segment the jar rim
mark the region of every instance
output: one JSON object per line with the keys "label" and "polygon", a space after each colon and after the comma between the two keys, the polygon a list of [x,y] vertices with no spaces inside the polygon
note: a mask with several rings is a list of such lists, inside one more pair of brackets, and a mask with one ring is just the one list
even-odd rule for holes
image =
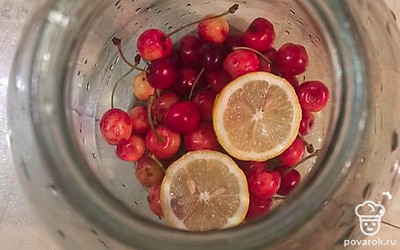
{"label": "jar rim", "polygon": [[[57,64],[50,65],[54,58],[46,59],[45,55],[51,55],[58,51],[49,51],[48,44],[55,41],[43,41],[54,35],[58,25],[68,25],[68,19],[59,19],[57,24],[46,23],[43,27],[36,46],[35,58],[32,63],[32,78],[36,79],[32,84],[31,100],[32,106],[32,117],[34,121],[35,139],[43,146],[41,150],[48,165],[48,169],[60,185],[60,191],[69,190],[63,194],[85,218],[101,228],[111,236],[131,246],[138,244],[155,244],[159,246],[166,244],[187,249],[191,247],[187,244],[195,244],[194,248],[199,249],[209,246],[217,246],[233,249],[245,246],[252,248],[273,244],[280,240],[281,235],[292,233],[296,230],[315,214],[343,180],[359,146],[367,118],[367,94],[364,87],[366,79],[365,61],[351,22],[351,17],[345,2],[306,0],[302,5],[320,21],[321,28],[329,39],[331,52],[334,56],[338,82],[341,95],[335,126],[329,136],[330,143],[322,150],[328,152],[316,165],[324,165],[324,168],[317,168],[314,174],[315,180],[304,185],[303,192],[298,192],[288,199],[285,205],[277,208],[265,219],[239,227],[214,232],[196,233],[181,231],[153,223],[118,206],[119,202],[104,190],[87,188],[97,183],[93,174],[84,167],[87,163],[79,153],[73,139],[73,133],[67,121],[70,120],[66,112],[66,102],[63,97],[59,100],[56,107],[41,90],[50,79],[61,84],[53,89],[59,95],[64,91],[63,80],[69,58],[75,54],[68,51],[75,41],[71,38],[63,44],[64,56]],[[96,12],[101,11],[99,7],[90,9],[83,5],[72,8],[81,16],[76,21],[84,23]],[[52,66],[53,75],[44,74]],[[79,33],[66,29],[69,35]],[[105,3],[101,0],[94,0],[100,5]],[[54,73],[57,67],[64,70]],[[64,145],[62,150],[54,145]],[[47,105],[49,109],[38,109]],[[301,216],[299,212],[299,207],[303,208]],[[48,19],[53,10],[49,9]],[[57,116],[53,116],[55,111],[59,111]],[[76,166],[71,169],[64,166]],[[120,234],[122,229],[125,234]]]}

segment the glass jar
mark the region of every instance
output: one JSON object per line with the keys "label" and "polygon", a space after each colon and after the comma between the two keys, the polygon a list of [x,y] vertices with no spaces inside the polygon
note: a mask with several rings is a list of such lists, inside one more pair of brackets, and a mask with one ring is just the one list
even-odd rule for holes
{"label": "glass jar", "polygon": [[[302,168],[303,174],[307,176],[298,190],[265,218],[226,230],[202,233],[185,232],[169,228],[148,213],[146,191],[133,180],[132,165],[122,163],[116,160],[112,149],[102,141],[98,128],[99,117],[109,107],[112,83],[129,69],[119,59],[111,42],[114,35],[123,39],[125,53],[133,58],[136,38],[140,32],[149,27],[160,27],[168,31],[213,12],[219,13],[231,6],[234,1],[134,0],[105,1],[49,0],[36,13],[26,28],[15,61],[9,89],[9,115],[10,139],[16,168],[25,191],[28,195],[35,210],[51,233],[65,249],[256,249],[263,248],[286,249],[331,249],[342,248],[344,239],[358,239],[361,235],[354,209],[355,205],[365,200],[372,200],[388,207],[391,192],[396,190],[400,171],[398,140],[400,117],[395,111],[400,105],[400,87],[395,81],[400,78],[399,35],[394,17],[380,0],[353,1],[307,0],[302,1],[280,0],[254,0],[241,3],[237,14],[227,17],[232,25],[242,31],[255,16],[263,16],[273,21],[277,32],[276,46],[288,41],[304,44],[310,54],[311,68],[300,80],[320,79],[328,85],[332,94],[329,110],[317,117],[318,128],[308,139],[323,151],[316,161]],[[130,79],[126,80],[116,91],[116,106],[126,109],[133,105]],[[174,41],[184,34],[185,30],[175,36]]]}

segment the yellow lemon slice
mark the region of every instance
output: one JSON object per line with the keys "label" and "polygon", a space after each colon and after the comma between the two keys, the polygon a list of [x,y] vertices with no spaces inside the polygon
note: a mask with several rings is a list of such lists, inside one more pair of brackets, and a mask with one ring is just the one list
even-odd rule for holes
{"label": "yellow lemon slice", "polygon": [[254,72],[242,76],[234,80],[223,89],[215,101],[213,111],[213,122],[215,131],[219,142],[230,155],[240,160],[253,161],[265,161],[281,154],[291,145],[297,136],[302,116],[301,108],[295,90],[287,80],[278,76],[264,72]]}
{"label": "yellow lemon slice", "polygon": [[161,186],[161,204],[166,221],[171,225],[180,229],[194,231],[203,231],[221,229],[235,226],[241,223],[244,219],[248,209],[249,201],[249,197],[247,181],[243,172],[229,156],[214,151],[202,150],[187,153],[171,165],[167,170]]}

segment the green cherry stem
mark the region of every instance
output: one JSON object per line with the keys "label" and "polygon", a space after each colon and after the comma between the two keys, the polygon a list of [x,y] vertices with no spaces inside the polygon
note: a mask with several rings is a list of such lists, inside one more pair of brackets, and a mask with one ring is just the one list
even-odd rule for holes
{"label": "green cherry stem", "polygon": [[123,52],[121,43],[121,39],[114,37],[112,40],[113,43],[116,48],[118,53],[123,61],[129,66],[133,69],[138,70],[143,72],[146,71],[146,70],[137,66],[140,62],[140,56],[138,61],[137,59],[138,57],[137,55],[135,59],[135,64],[132,64],[125,56]]}
{"label": "green cherry stem", "polygon": [[171,36],[175,34],[184,29],[201,22],[207,20],[211,19],[216,18],[222,17],[230,14],[234,14],[238,9],[239,8],[239,4],[234,4],[226,11],[218,15],[207,17],[193,22],[183,26],[172,32],[167,35],[170,36]]}
{"label": "green cherry stem", "polygon": [[300,139],[302,140],[306,147],[308,153],[310,154],[314,152],[315,150],[314,146],[312,146],[314,145],[308,142],[307,141],[305,138],[299,135]]}
{"label": "green cherry stem", "polygon": [[160,136],[156,130],[155,125],[155,123],[152,117],[152,108],[155,98],[155,96],[151,96],[149,99],[147,109],[148,120],[152,131],[157,138],[158,142],[162,143],[164,140],[164,139],[161,135]]}
{"label": "green cherry stem", "polygon": [[111,99],[111,107],[114,108],[114,98],[116,90],[118,86],[122,81],[125,78],[135,70],[132,67],[131,69],[119,78],[114,85],[113,90],[112,88]]}
{"label": "green cherry stem", "polygon": [[191,101],[193,96],[194,91],[196,87],[196,86],[204,72],[205,72],[205,68],[202,68],[202,69],[199,73],[193,85],[192,86],[189,96],[188,100]]}
{"label": "green cherry stem", "polygon": [[166,170],[160,160],[156,158],[157,157],[153,154],[151,152],[148,156],[155,162],[164,173],[166,172]]}
{"label": "green cherry stem", "polygon": [[294,169],[305,162],[317,156],[320,152],[320,150],[316,150],[316,151],[304,158],[297,163],[286,170],[282,175],[284,175],[285,174],[293,169]]}
{"label": "green cherry stem", "polygon": [[244,50],[251,51],[255,53],[265,60],[267,63],[271,64],[271,62],[265,55],[258,51],[254,49],[247,47],[236,47],[232,50],[236,51],[239,50]]}

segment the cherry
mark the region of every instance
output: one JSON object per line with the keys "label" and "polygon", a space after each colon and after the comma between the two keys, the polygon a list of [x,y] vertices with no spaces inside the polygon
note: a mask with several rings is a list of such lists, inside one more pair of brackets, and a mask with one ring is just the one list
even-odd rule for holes
{"label": "cherry", "polygon": [[138,135],[145,136],[150,129],[150,126],[147,113],[147,108],[143,106],[137,106],[128,112],[128,114],[132,122],[132,132]]}
{"label": "cherry", "polygon": [[153,61],[159,59],[169,56],[173,48],[173,44],[171,38],[162,31],[158,29],[148,29],[141,34],[138,39],[137,44],[137,49],[141,57],[149,61]]}
{"label": "cherry", "polygon": [[255,219],[260,217],[266,214],[270,209],[272,205],[272,199],[270,198],[260,198],[254,195],[250,194],[250,201],[248,210],[245,219],[248,220]]}
{"label": "cherry", "polygon": [[146,187],[150,187],[154,185],[154,184],[158,184],[162,181],[165,174],[161,167],[152,159],[146,156],[142,156],[144,157],[140,158],[136,165],[136,168],[135,175],[140,184]]}
{"label": "cherry", "polygon": [[197,31],[199,36],[204,40],[209,42],[213,42],[218,44],[222,44],[227,38],[229,33],[229,25],[226,19],[224,18],[218,17],[214,17],[216,18],[208,18],[200,22],[197,27]]}
{"label": "cherry", "polygon": [[260,66],[259,70],[261,71],[268,72],[268,73],[272,72],[272,64],[269,62],[268,62],[262,58],[260,56],[259,58]]}
{"label": "cherry", "polygon": [[243,171],[248,179],[253,175],[258,173],[263,172],[267,170],[268,166],[267,162],[261,162],[247,161],[241,163],[240,166]]}
{"label": "cherry", "polygon": [[223,60],[226,54],[226,52],[225,48],[221,45],[220,45],[213,43],[206,43],[204,44],[203,44],[200,50],[200,57],[199,59],[202,66],[209,69],[218,69],[222,66]]}
{"label": "cherry", "polygon": [[245,50],[238,50],[229,54],[225,59],[223,65],[224,70],[229,73],[234,79],[245,74],[252,72],[258,71],[260,67],[260,63],[257,54],[251,51]]}
{"label": "cherry", "polygon": [[213,91],[209,90],[205,90],[200,92],[194,97],[193,102],[197,104],[199,107],[201,111],[201,116],[202,120],[207,121],[211,121],[212,119],[213,106],[216,95]]}
{"label": "cherry", "polygon": [[269,48],[266,52],[263,53],[269,60],[272,64],[275,64],[276,60],[277,50],[274,48],[273,47]]}
{"label": "cherry", "polygon": [[283,152],[278,158],[281,164],[285,166],[290,167],[294,165],[300,161],[304,155],[305,151],[305,145],[303,141],[300,137],[297,137],[290,147]]}
{"label": "cherry", "polygon": [[205,150],[211,150],[216,151],[220,149],[220,145],[219,144],[214,130],[212,125],[209,123],[201,123],[198,130],[189,134],[185,135],[184,140],[184,144],[186,148],[188,151]]}
{"label": "cherry", "polygon": [[202,45],[202,44],[201,40],[197,37],[193,35],[185,35],[181,40],[179,46],[179,53],[182,64],[188,66],[197,66],[199,63],[200,53],[200,49]]}
{"label": "cherry", "polygon": [[149,66],[147,74],[147,78],[149,82],[154,88],[161,89],[167,89],[176,83],[179,79],[179,69],[173,57],[165,58],[153,61]]}
{"label": "cherry", "polygon": [[296,90],[299,85],[299,82],[296,76],[290,76],[280,75],[284,78],[285,78]]}
{"label": "cherry", "polygon": [[161,123],[165,123],[165,120],[166,114],[169,108],[180,100],[179,96],[173,92],[165,92],[159,97],[155,99],[153,104],[152,107],[152,114],[155,119],[159,122]]}
{"label": "cherry", "polygon": [[197,130],[199,126],[201,113],[200,108],[193,102],[188,101],[184,102],[180,102],[173,104],[167,112],[165,122],[167,127],[172,131],[176,133],[183,134],[188,134],[193,132]]}
{"label": "cherry", "polygon": [[234,50],[234,48],[243,46],[243,44],[242,40],[243,34],[237,33],[239,34],[232,34],[228,36],[224,44],[226,49],[230,52]]}
{"label": "cherry", "polygon": [[195,88],[198,89],[204,87],[203,81],[200,78],[198,84],[196,81],[198,77],[200,72],[197,69],[193,68],[182,68],[180,71],[180,78],[176,84],[173,87],[174,92],[179,94],[181,97],[188,96],[192,89],[195,82],[196,84]]}
{"label": "cherry", "polygon": [[321,82],[317,81],[308,81],[301,84],[297,90],[297,94],[299,99],[300,104],[305,111],[314,112],[318,112],[322,110],[327,104],[329,97],[329,91],[327,87]]}
{"label": "cherry", "polygon": [[130,162],[134,162],[141,158],[144,155],[146,148],[144,140],[140,137],[135,135],[132,135],[128,140],[116,146],[116,155],[122,160]]}
{"label": "cherry", "polygon": [[281,180],[281,184],[279,189],[277,193],[280,195],[285,196],[286,196],[292,192],[298,185],[300,183],[301,177],[300,173],[296,170],[292,169],[294,170],[291,170],[282,175]]}
{"label": "cherry", "polygon": [[146,146],[155,156],[157,158],[161,160],[168,159],[174,156],[179,150],[181,144],[181,140],[180,135],[171,131],[166,127],[160,124],[156,129],[156,133],[150,130],[146,136]]}
{"label": "cherry", "polygon": [[249,187],[249,191],[256,196],[260,198],[267,198],[271,197],[276,194],[278,190],[280,185],[281,179],[280,173],[277,171],[272,172],[264,171],[260,171],[262,172],[257,172],[251,175],[248,182]]}
{"label": "cherry", "polygon": [[300,124],[299,133],[301,135],[305,135],[309,134],[312,129],[314,126],[314,119],[315,119],[313,114],[309,112],[303,110],[302,113],[302,119]]}
{"label": "cherry", "polygon": [[161,195],[161,186],[159,183],[151,186],[148,193],[148,203],[151,210],[155,215],[159,217],[163,217],[164,215],[162,210],[160,197]]}
{"label": "cherry", "polygon": [[267,51],[271,46],[275,38],[275,33],[274,29],[273,24],[264,18],[256,18],[250,25],[248,29],[244,32],[243,37],[243,44],[248,47],[252,48],[261,52]]}
{"label": "cherry", "polygon": [[133,91],[135,95],[138,99],[142,101],[146,101],[149,100],[150,96],[154,95],[155,91],[155,90],[150,84],[147,80],[146,72],[142,72],[134,78],[133,83]]}
{"label": "cherry", "polygon": [[278,69],[283,75],[298,75],[305,72],[307,66],[309,62],[308,56],[306,50],[303,46],[291,43],[285,43],[278,51],[276,57],[276,61]]}
{"label": "cherry", "polygon": [[100,131],[102,135],[106,142],[112,145],[117,145],[129,139],[132,133],[132,123],[127,113],[119,109],[113,108],[104,113],[101,119],[100,124]]}
{"label": "cherry", "polygon": [[215,93],[219,93],[231,80],[231,76],[226,72],[223,70],[208,70],[206,71],[205,72],[205,81],[210,85],[212,89]]}

